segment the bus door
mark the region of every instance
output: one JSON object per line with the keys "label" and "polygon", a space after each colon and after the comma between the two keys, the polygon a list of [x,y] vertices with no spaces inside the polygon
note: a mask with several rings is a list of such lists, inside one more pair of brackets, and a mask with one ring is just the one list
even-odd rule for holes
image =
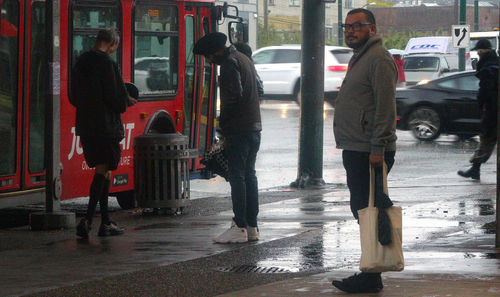
{"label": "bus door", "polygon": [[24,2],[16,0],[1,0],[0,32],[0,137],[2,144],[0,148],[0,191],[5,190],[27,189],[44,185],[44,147],[45,101],[47,97],[47,69],[46,42],[45,1],[28,0]]}
{"label": "bus door", "polygon": [[[215,70],[212,64],[207,62],[203,56],[193,54],[192,50],[196,41],[205,35],[213,31],[213,27],[210,7],[199,7],[186,5],[185,12],[185,55],[186,59],[185,64],[185,79],[183,129],[183,134],[189,136],[190,144],[190,148],[196,148],[201,153],[205,152],[210,144],[213,137],[215,102],[214,103],[215,93],[214,83],[215,77]],[[193,171],[201,168],[200,157],[190,164]]]}

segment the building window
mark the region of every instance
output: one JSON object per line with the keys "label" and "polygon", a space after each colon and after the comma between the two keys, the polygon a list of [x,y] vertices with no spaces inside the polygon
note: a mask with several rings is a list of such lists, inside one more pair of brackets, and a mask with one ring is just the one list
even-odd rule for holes
{"label": "building window", "polygon": [[275,6],[276,4],[276,0],[268,0],[268,5],[271,6]]}
{"label": "building window", "polygon": [[238,0],[239,3],[249,3],[249,0]]}
{"label": "building window", "polygon": [[345,1],[344,4],[345,5],[344,8],[353,8],[353,5],[352,0],[343,0]]}
{"label": "building window", "polygon": [[296,7],[300,6],[300,0],[289,0],[289,6],[298,6]]}

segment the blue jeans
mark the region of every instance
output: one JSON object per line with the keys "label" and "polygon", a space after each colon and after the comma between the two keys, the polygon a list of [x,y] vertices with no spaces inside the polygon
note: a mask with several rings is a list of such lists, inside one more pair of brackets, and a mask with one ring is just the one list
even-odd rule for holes
{"label": "blue jeans", "polygon": [[248,132],[240,134],[225,135],[229,172],[229,179],[231,187],[231,195],[235,222],[238,227],[247,227],[245,226],[257,227],[257,217],[259,209],[258,198],[258,183],[255,168],[256,157],[260,146],[261,136],[260,130],[253,132]]}

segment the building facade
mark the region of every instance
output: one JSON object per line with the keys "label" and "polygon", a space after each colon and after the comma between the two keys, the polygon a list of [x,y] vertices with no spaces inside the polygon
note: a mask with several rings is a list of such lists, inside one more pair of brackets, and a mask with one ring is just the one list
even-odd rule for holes
{"label": "building facade", "polygon": [[[258,17],[260,24],[264,24],[267,17],[268,26],[280,31],[301,31],[301,25],[302,3],[304,0],[258,0]],[[326,37],[331,40],[338,40],[338,1],[335,3],[325,3],[325,15]],[[355,8],[366,6],[366,0],[342,0],[342,20],[344,20],[348,11]],[[264,10],[265,1],[267,1],[267,15]]]}

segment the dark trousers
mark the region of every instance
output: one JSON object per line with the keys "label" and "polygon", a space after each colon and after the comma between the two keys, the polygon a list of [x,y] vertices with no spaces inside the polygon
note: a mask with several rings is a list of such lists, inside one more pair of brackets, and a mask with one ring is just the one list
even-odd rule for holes
{"label": "dark trousers", "polygon": [[[350,204],[351,210],[355,218],[358,219],[358,215],[357,211],[368,206],[369,194],[370,173],[369,166],[369,154],[371,153],[344,150],[342,153],[344,169],[346,170],[347,182],[350,193]],[[393,165],[395,160],[395,151],[390,152],[385,152],[384,156],[384,160],[387,166],[388,174]],[[375,280],[380,277],[381,273],[365,273],[368,279]]]}
{"label": "dark trousers", "polygon": [[255,168],[256,157],[260,146],[261,136],[260,131],[256,131],[239,134],[225,135],[229,172],[229,177],[231,188],[231,194],[235,223],[240,227],[247,227],[245,226],[257,227],[257,217],[259,209],[258,198],[258,183]]}
{"label": "dark trousers", "polygon": [[[369,152],[361,152],[344,150],[342,153],[344,167],[346,171],[348,187],[350,191],[350,204],[351,210],[355,218],[358,219],[357,211],[368,206],[370,173],[369,168]],[[395,151],[390,152],[385,152],[384,159],[387,166],[388,174],[394,163]]]}

